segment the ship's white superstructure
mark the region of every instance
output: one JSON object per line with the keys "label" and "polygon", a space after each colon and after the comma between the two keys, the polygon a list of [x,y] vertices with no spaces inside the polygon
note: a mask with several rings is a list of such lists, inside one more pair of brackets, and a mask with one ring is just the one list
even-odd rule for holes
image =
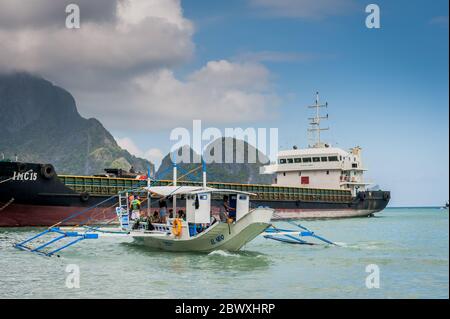
{"label": "ship's white superstructure", "polygon": [[319,104],[319,98],[317,93],[315,105],[309,106],[309,108],[315,108],[316,112],[314,117],[310,118],[310,127],[308,130],[312,135],[313,142],[307,149],[298,149],[295,147],[290,150],[283,150],[278,153],[277,162],[263,167],[260,173],[269,174],[276,174],[275,185],[280,186],[288,186],[314,188],[337,189],[347,189],[351,190],[354,196],[360,191],[365,191],[367,186],[371,184],[364,181],[364,173],[366,170],[363,165],[361,157],[361,148],[358,146],[346,151],[336,147],[332,147],[328,144],[321,141],[320,132],[329,128],[320,128],[320,121],[328,118],[328,114],[324,117],[320,116],[319,109],[328,106],[328,104]]}

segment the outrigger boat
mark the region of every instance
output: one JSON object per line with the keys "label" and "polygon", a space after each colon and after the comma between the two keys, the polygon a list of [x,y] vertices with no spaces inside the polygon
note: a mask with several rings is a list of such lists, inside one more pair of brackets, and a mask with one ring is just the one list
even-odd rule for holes
{"label": "outrigger boat", "polygon": [[[57,237],[35,248],[28,247],[29,241],[16,244],[16,248],[37,252],[42,252],[49,256],[83,239],[95,239],[103,237],[133,237],[135,244],[141,244],[152,249],[183,252],[211,252],[215,250],[236,251],[262,233],[270,226],[274,210],[266,207],[261,207],[250,209],[249,200],[250,193],[231,190],[223,190],[211,188],[180,186],[159,186],[145,189],[151,197],[165,198],[170,197],[184,197],[186,205],[185,210],[185,218],[171,218],[165,223],[157,223],[143,222],[138,219],[131,220],[128,208],[128,193],[119,194],[119,205],[116,209],[121,228],[113,228],[109,227],[97,228],[88,226],[75,228],[71,227],[54,227],[41,234],[56,233]],[[219,220],[211,214],[211,198],[215,195],[224,195],[229,196],[236,213],[234,218],[228,218],[224,220]],[[69,244],[52,251],[44,251],[43,249],[67,237],[76,237]]]}
{"label": "outrigger boat", "polygon": [[[216,250],[236,251],[270,227],[274,209],[263,207],[250,209],[249,202],[250,193],[230,190],[223,190],[211,188],[203,188],[184,186],[161,186],[147,188],[152,195],[165,198],[169,196],[182,196],[186,198],[186,220],[179,218],[170,218],[166,224],[155,224],[141,223],[136,227],[136,221],[129,221],[129,214],[126,208],[122,206],[117,208],[117,213],[119,217],[122,230],[127,232],[129,236],[133,237],[136,243],[140,243],[147,247],[171,251],[185,251],[208,252]],[[236,212],[235,219],[219,220],[211,214],[211,198],[215,195],[226,195],[233,199]],[[149,230],[149,224],[153,229]]]}
{"label": "outrigger boat", "polygon": [[[135,243],[153,249],[177,252],[201,252],[208,253],[216,250],[233,251],[238,251],[246,244],[262,233],[265,238],[287,243],[304,244],[312,244],[301,237],[310,237],[329,244],[334,244],[303,226],[290,221],[301,230],[279,229],[271,224],[271,220],[274,214],[274,209],[267,207],[250,208],[250,193],[236,190],[211,188],[206,186],[206,175],[204,171],[204,181],[202,187],[188,186],[177,186],[174,178],[174,186],[154,186],[150,185],[136,190],[124,191],[113,197],[118,197],[118,206],[116,212],[120,227],[99,227],[87,225],[88,219],[85,224],[77,227],[59,227],[66,219],[40,233],[14,245],[15,248],[48,256],[54,255],[66,248],[86,239],[94,239],[110,237],[124,237],[133,238]],[[174,213],[178,207],[176,203],[176,198],[183,198],[185,204],[184,217],[169,218],[166,223],[151,223],[147,211],[147,221],[138,218],[132,219],[129,209],[129,192],[138,192],[147,196],[147,200],[172,198]],[[227,205],[235,213],[220,219],[212,214],[211,198],[225,195],[228,201]],[[83,211],[74,214],[68,218],[78,217],[96,207],[91,207]],[[45,235],[51,237],[43,241]]]}

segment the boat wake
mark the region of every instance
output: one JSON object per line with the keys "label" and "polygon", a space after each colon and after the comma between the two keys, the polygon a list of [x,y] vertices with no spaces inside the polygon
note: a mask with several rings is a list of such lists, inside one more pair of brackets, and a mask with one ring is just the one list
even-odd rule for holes
{"label": "boat wake", "polygon": [[232,257],[241,257],[242,255],[243,254],[229,252],[229,251],[220,250],[216,250],[211,252],[207,255],[211,256],[215,256]]}
{"label": "boat wake", "polygon": [[257,252],[247,251],[241,251],[233,252],[222,250],[216,250],[209,253],[208,252],[208,256],[212,256],[229,257],[247,257],[260,258],[265,257],[265,255]]}
{"label": "boat wake", "polygon": [[386,245],[384,244],[386,243],[378,242],[364,242],[356,244],[351,244],[343,242],[336,242],[336,245],[345,248],[360,250],[371,250],[384,249]]}

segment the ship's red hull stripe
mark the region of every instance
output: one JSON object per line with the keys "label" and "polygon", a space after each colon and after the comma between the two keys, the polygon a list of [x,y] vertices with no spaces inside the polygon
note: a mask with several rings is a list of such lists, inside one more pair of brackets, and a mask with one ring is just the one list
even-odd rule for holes
{"label": "ship's red hull stripe", "polygon": [[[0,212],[0,227],[36,226],[50,226],[55,224],[73,214],[86,209],[86,207],[45,206],[30,205],[12,204]],[[115,208],[110,208],[98,207],[100,208],[95,208],[86,213],[76,217],[63,225],[76,225],[85,222],[89,219],[89,224],[104,223],[116,217]]]}
{"label": "ship's red hull stripe", "polygon": [[[75,213],[86,209],[86,207],[47,206],[29,205],[13,204],[0,212],[0,227],[46,226],[50,226],[55,224]],[[311,218],[330,218],[360,216],[368,215],[373,212],[367,210],[358,211],[350,209],[323,210],[311,209],[289,209],[283,208],[277,209],[273,219],[288,219]],[[88,224],[102,224],[109,222],[116,223],[116,215],[114,207],[107,208],[99,207],[91,210],[71,220],[63,225],[77,225],[81,223],[85,223],[89,220]],[[214,215],[218,215],[221,208],[213,206],[212,210]],[[184,208],[180,207],[176,211]],[[153,213],[155,209],[150,210]]]}

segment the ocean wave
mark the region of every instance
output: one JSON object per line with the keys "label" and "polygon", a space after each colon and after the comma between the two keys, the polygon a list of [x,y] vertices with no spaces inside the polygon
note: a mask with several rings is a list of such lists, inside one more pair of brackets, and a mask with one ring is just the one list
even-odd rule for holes
{"label": "ocean wave", "polygon": [[386,243],[380,242],[363,242],[351,244],[343,242],[334,242],[339,246],[345,248],[355,249],[362,250],[369,250],[386,249]]}

